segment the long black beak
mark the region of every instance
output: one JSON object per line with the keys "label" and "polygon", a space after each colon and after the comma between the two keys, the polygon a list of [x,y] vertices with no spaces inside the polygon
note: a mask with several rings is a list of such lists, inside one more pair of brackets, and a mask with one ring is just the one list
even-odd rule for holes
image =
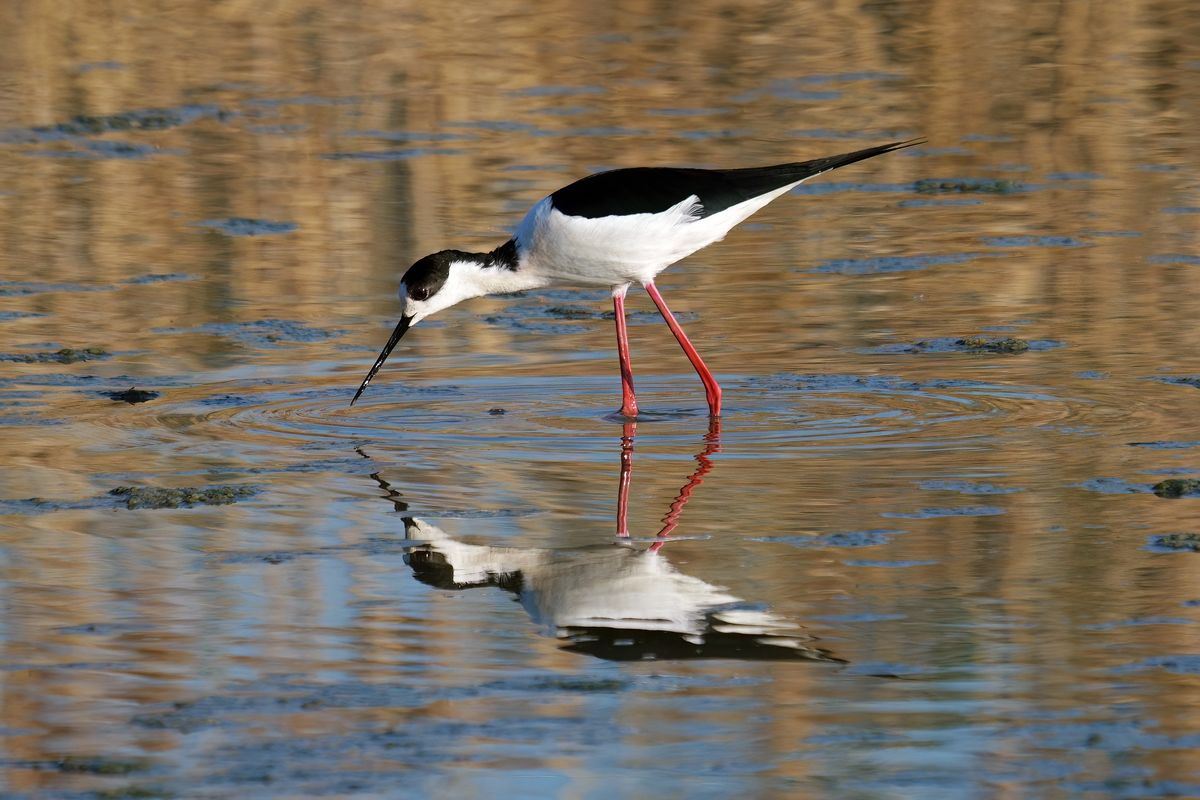
{"label": "long black beak", "polygon": [[412,316],[402,316],[386,344],[352,399],[350,405],[352,406],[362,393],[386,360],[394,348],[412,324]]}

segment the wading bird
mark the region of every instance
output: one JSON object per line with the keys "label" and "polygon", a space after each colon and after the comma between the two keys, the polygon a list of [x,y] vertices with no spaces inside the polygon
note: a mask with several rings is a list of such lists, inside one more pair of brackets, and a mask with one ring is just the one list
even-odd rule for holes
{"label": "wading bird", "polygon": [[921,142],[913,139],[814,160],[761,167],[722,170],[652,167],[626,168],[593,174],[560,189],[532,206],[510,240],[487,254],[445,249],[416,261],[404,275],[398,291],[403,310],[398,324],[350,403],[354,404],[408,329],[433,314],[469,298],[541,288],[555,284],[608,286],[613,296],[622,389],[621,415],[632,418],[638,414],[628,347],[624,302],[628,287],[637,282],[645,288],[703,382],[711,416],[720,416],[722,390],[671,312],[653,280],[670,265],[722,238],[736,225],[810,177]]}

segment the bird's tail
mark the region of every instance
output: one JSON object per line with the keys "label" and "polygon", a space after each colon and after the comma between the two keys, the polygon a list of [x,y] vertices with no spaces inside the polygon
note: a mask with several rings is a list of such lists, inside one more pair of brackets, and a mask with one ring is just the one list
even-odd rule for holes
{"label": "bird's tail", "polygon": [[862,149],[847,153],[800,162],[795,162],[771,166],[730,170],[730,177],[736,177],[742,180],[758,178],[779,185],[798,182],[825,172],[880,155],[924,143],[926,139],[919,138]]}
{"label": "bird's tail", "polygon": [[867,148],[843,154],[787,165],[805,178],[883,154],[925,143],[927,139],[921,138]]}

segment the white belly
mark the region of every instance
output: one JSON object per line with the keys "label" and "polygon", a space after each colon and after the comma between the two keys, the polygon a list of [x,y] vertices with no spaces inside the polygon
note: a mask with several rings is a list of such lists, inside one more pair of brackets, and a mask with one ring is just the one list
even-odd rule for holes
{"label": "white belly", "polygon": [[775,191],[744,202],[707,217],[697,216],[698,199],[693,196],[663,212],[589,218],[566,215],[554,208],[548,196],[531,209],[517,229],[516,238],[522,251],[524,268],[555,281],[611,286],[635,282],[646,284],[668,266],[698,250],[723,238],[730,229],[797,184],[790,184]]}

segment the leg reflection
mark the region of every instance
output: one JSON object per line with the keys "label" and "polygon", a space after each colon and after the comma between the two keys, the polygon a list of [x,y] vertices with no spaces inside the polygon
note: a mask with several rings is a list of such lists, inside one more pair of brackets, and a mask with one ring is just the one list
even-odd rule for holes
{"label": "leg reflection", "polygon": [[[704,437],[705,447],[695,457],[698,467],[688,478],[662,520],[663,526],[656,536],[657,541],[649,548],[651,552],[657,552],[665,543],[667,538],[678,526],[682,512],[693,492],[703,481],[714,465],[711,457],[721,451],[721,423],[719,417],[710,417],[708,431]],[[628,420],[623,426],[621,441],[621,466],[619,480],[616,527],[618,537],[628,538],[628,510],[635,436],[637,423]]]}
{"label": "leg reflection", "polygon": [[657,535],[658,541],[651,546],[650,550],[655,552],[665,544],[665,540],[677,526],[684,507],[690,498],[692,493],[702,482],[714,465],[710,457],[721,451],[720,431],[720,417],[710,417],[709,429],[704,438],[706,443],[704,449],[694,457],[699,466],[688,479],[669,508],[663,520],[664,525]]}
{"label": "leg reflection", "polygon": [[636,432],[636,422],[626,421],[623,425],[623,431],[621,441],[621,467],[619,477],[619,485],[617,507],[617,536],[623,538],[629,538],[627,518],[628,514],[628,498],[631,480],[634,439]]}

